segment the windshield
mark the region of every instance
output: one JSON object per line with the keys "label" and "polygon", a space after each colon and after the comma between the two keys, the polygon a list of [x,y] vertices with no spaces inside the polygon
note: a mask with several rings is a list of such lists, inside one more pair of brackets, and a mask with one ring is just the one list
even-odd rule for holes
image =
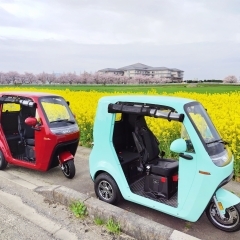
{"label": "windshield", "polygon": [[53,123],[54,125],[58,124],[62,127],[63,123],[75,123],[74,117],[73,116],[66,102],[63,98],[59,97],[43,97],[45,98],[41,98],[41,104],[45,113],[47,119],[51,126]]}
{"label": "windshield", "polygon": [[194,103],[189,103],[185,105],[185,110],[187,114],[192,122],[200,137],[209,155],[214,163],[218,166],[223,166],[228,164],[231,160],[232,156],[230,151],[227,147],[226,144],[227,144],[220,136],[213,124],[206,111],[201,104],[197,102],[192,102]]}

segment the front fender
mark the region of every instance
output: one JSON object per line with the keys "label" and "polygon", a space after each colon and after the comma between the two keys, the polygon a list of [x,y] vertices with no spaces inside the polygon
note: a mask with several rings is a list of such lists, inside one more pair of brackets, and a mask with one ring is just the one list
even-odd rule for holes
{"label": "front fender", "polygon": [[75,159],[74,158],[74,156],[68,151],[66,151],[59,154],[59,160],[61,163],[62,164],[67,161]]}
{"label": "front fender", "polygon": [[216,192],[216,197],[218,202],[221,202],[224,208],[225,209],[235,205],[239,203],[240,202],[240,198],[234,194],[230,192],[229,191],[222,188],[219,188]]}

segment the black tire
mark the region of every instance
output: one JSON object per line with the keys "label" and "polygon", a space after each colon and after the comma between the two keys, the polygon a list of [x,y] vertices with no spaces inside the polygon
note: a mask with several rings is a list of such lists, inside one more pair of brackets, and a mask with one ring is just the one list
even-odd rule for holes
{"label": "black tire", "polygon": [[5,158],[1,150],[0,151],[0,170],[3,170],[7,167],[8,163],[5,159]]}
{"label": "black tire", "polygon": [[73,160],[68,160],[70,161],[67,161],[63,163],[63,167],[62,171],[65,176],[66,177],[70,179],[72,179],[75,175],[75,165]]}
{"label": "black tire", "polygon": [[206,214],[210,222],[216,227],[224,231],[229,232],[234,232],[240,230],[240,203],[231,207],[227,208],[226,211],[225,216],[226,220],[222,220],[218,214],[216,208],[216,206],[214,202],[211,202],[206,209]]}
{"label": "black tire", "polygon": [[94,187],[96,195],[99,199],[105,202],[112,204],[117,204],[121,199],[121,194],[117,185],[114,179],[109,175],[105,173],[102,173],[96,177],[94,184]]}

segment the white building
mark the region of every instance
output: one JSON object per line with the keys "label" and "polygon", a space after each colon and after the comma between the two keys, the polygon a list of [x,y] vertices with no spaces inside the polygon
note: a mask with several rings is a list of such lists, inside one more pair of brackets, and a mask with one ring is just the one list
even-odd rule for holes
{"label": "white building", "polygon": [[175,68],[157,67],[153,67],[145,65],[140,63],[135,64],[123,67],[117,69],[111,68],[106,68],[98,71],[98,72],[107,73],[113,73],[119,75],[130,77],[133,77],[137,75],[143,75],[150,76],[154,78],[164,78],[172,81],[173,82],[182,82],[183,80],[183,75],[184,71]]}

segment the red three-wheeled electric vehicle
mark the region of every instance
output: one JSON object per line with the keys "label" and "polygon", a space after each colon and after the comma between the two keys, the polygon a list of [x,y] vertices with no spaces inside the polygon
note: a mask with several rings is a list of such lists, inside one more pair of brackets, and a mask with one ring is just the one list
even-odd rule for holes
{"label": "red three-wheeled electric vehicle", "polygon": [[80,134],[76,120],[69,107],[69,103],[64,100],[61,96],[47,93],[19,92],[2,92],[0,95],[0,170],[6,169],[8,163],[41,171],[46,171],[56,166],[60,166],[65,176],[70,179],[74,177],[75,173],[74,156],[78,146]]}

